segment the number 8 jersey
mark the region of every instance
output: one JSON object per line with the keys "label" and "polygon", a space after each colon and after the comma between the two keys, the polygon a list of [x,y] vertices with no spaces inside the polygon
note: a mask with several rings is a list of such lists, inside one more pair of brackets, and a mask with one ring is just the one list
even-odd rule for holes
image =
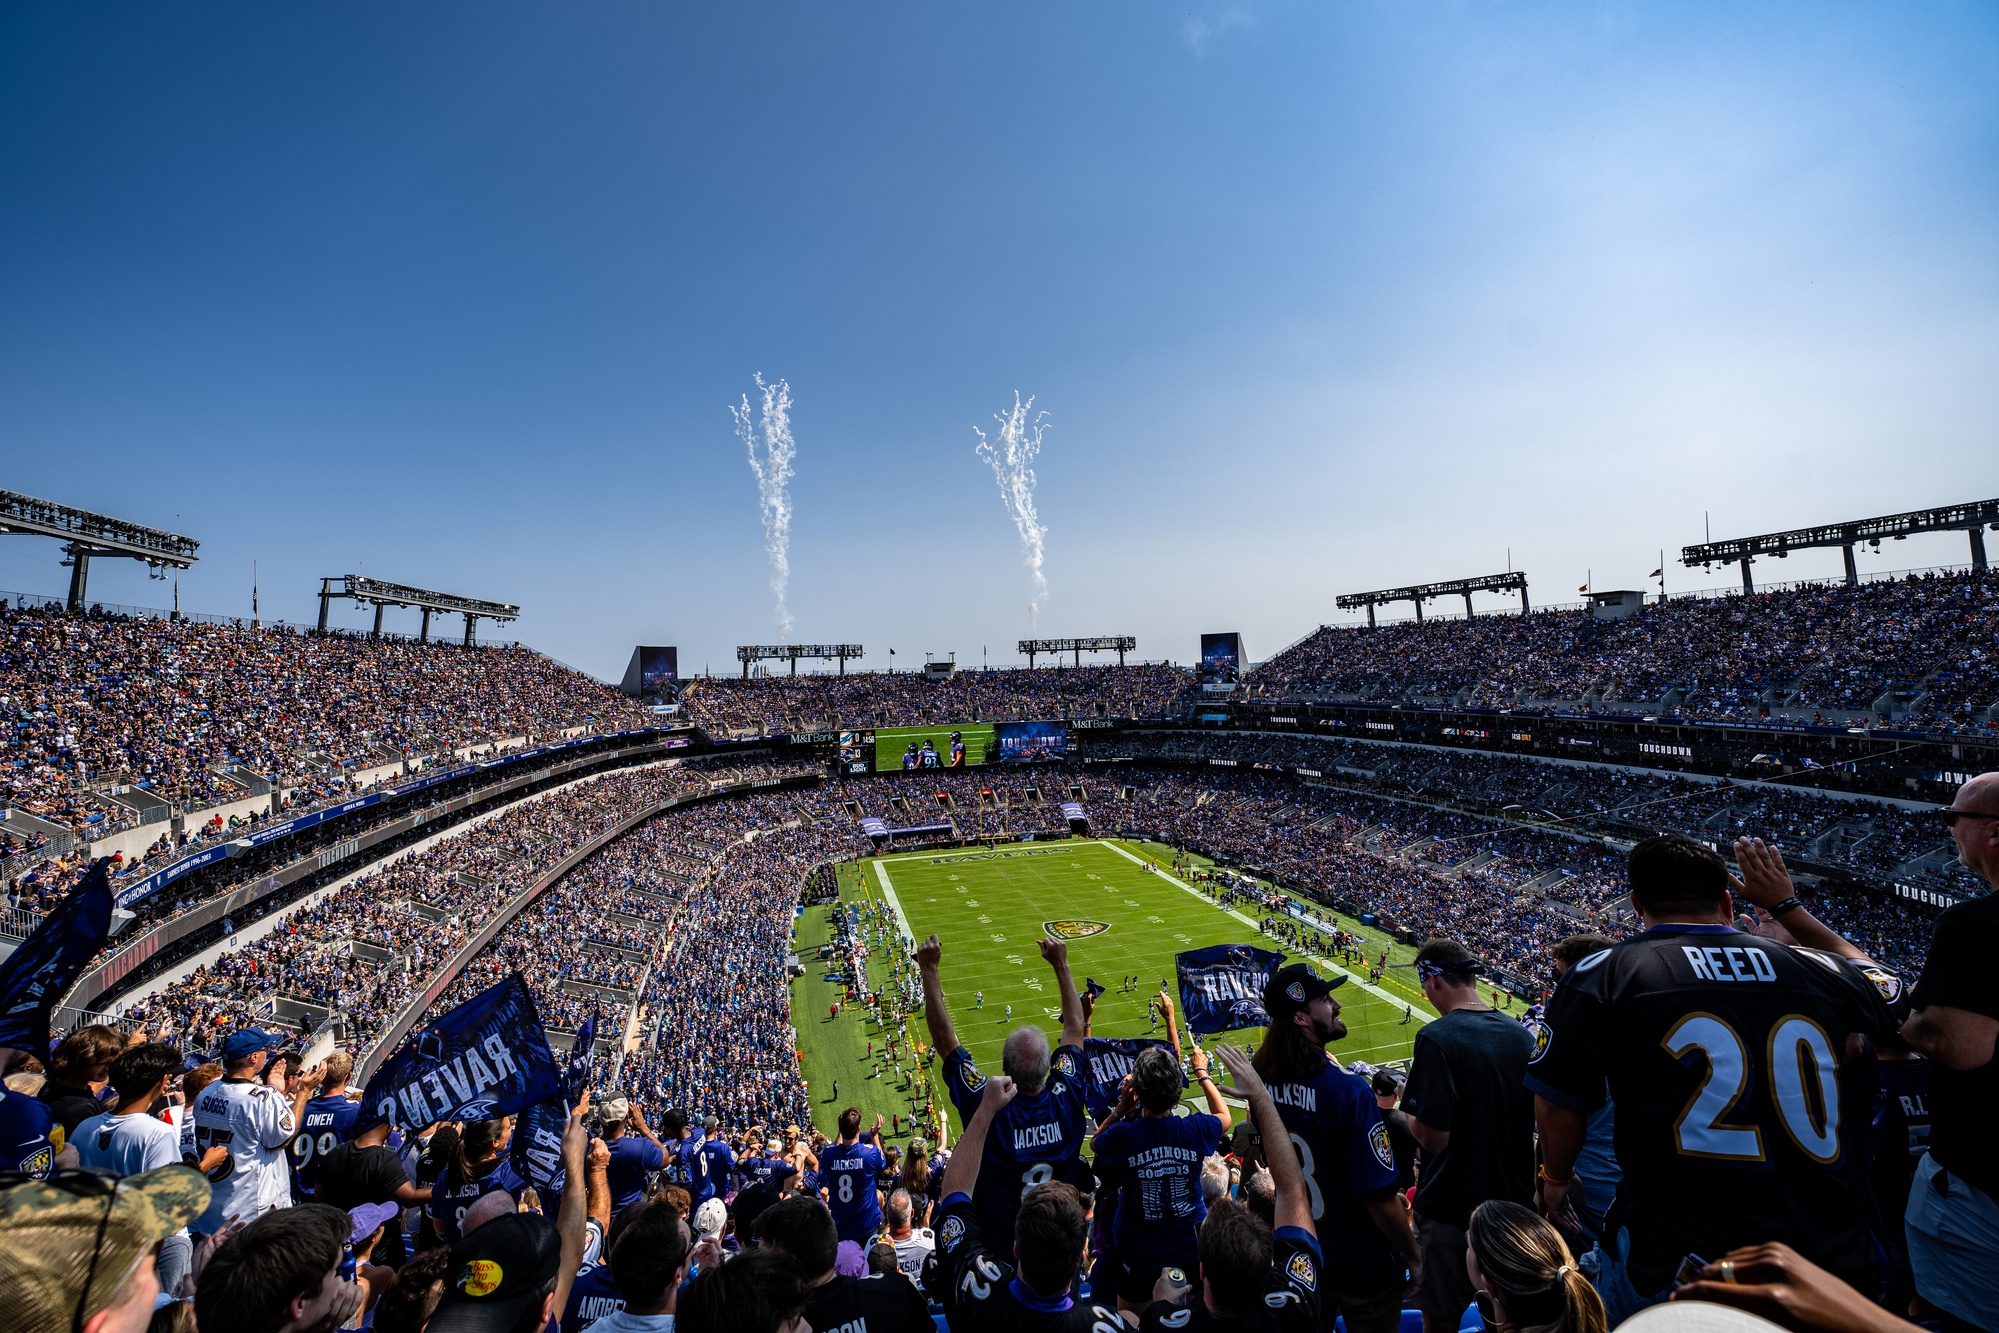
{"label": "number 8 jersey", "polygon": [[1685,1255],[1712,1260],[1736,1246],[1780,1240],[1868,1292],[1877,1284],[1867,1221],[1867,1171],[1858,1146],[1871,1109],[1873,1070],[1850,1067],[1847,1038],[1856,1032],[1876,1041],[1896,1028],[1906,1006],[1901,979],[1873,964],[1782,944],[1717,925],[1664,925],[1580,961],[1561,980],[1539,1027],[1526,1082],[1535,1094],[1573,1111],[1599,1107],[1607,1093],[1617,1106],[1615,1149],[1624,1177],[1605,1223],[1607,1237],[1629,1228],[1631,1284],[1643,1295],[1664,1289]]}
{"label": "number 8 jersey", "polygon": [[[1003,1254],[1011,1251],[1019,1203],[1029,1188],[1052,1180],[1075,1185],[1081,1174],[1080,1153],[1090,1127],[1087,1116],[1082,1050],[1073,1046],[1060,1046],[1053,1052],[1048,1082],[1039,1094],[1021,1093],[999,1110],[989,1132],[974,1198],[987,1239]],[[979,1105],[987,1079],[962,1045],[944,1061],[944,1078],[949,1094],[963,1121],[969,1121]]]}

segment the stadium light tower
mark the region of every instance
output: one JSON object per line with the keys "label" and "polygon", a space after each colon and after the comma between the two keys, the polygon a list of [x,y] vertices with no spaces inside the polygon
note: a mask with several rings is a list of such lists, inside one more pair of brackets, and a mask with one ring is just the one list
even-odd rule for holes
{"label": "stadium light tower", "polygon": [[1472,593],[1478,591],[1519,591],[1522,615],[1530,611],[1525,572],[1514,572],[1369,592],[1341,595],[1335,599],[1339,609],[1366,608],[1370,629],[1375,627],[1375,605],[1409,600],[1414,604],[1416,618],[1420,624],[1423,618],[1423,603],[1438,596],[1461,595],[1464,600],[1467,619],[1473,616]]}
{"label": "stadium light tower", "polygon": [[1791,549],[1843,547],[1846,583],[1851,586],[1859,584],[1853,548],[1864,541],[1877,548],[1883,538],[1898,540],[1917,533],[1958,530],[1968,532],[1972,567],[1980,572],[1989,568],[1983,533],[1987,525],[1999,530],[1999,498],[1866,519],[1683,547],[1682,565],[1740,562],[1744,593],[1754,593],[1751,565],[1756,556],[1769,553],[1784,558]]}
{"label": "stadium light tower", "polygon": [[456,596],[351,574],[322,579],[318,631],[327,632],[330,600],[338,598],[350,598],[358,603],[372,603],[375,609],[372,634],[378,638],[382,632],[384,608],[389,605],[421,608],[423,613],[421,641],[428,642],[432,613],[462,614],[465,618],[464,643],[468,648],[476,643],[475,625],[478,619],[485,618],[500,623],[517,619],[520,608],[516,605]]}
{"label": "stadium light tower", "polygon": [[89,565],[92,556],[130,558],[143,562],[154,572],[165,568],[188,569],[197,559],[198,542],[192,538],[0,489],[0,534],[39,536],[62,540],[71,574],[66,606],[80,611],[86,603]]}
{"label": "stadium light tower", "polygon": [[1038,653],[1072,652],[1076,666],[1080,667],[1080,654],[1084,651],[1115,651],[1118,655],[1120,668],[1124,665],[1124,654],[1135,649],[1135,636],[1124,635],[1075,638],[1021,640],[1016,649],[1028,657],[1030,670]]}
{"label": "stadium light tower", "polygon": [[739,645],[735,652],[742,665],[744,679],[748,679],[751,664],[757,660],[790,660],[790,674],[795,676],[799,658],[839,661],[839,674],[844,674],[846,660],[850,658],[859,659],[864,656],[863,646],[858,644],[808,644],[804,645]]}

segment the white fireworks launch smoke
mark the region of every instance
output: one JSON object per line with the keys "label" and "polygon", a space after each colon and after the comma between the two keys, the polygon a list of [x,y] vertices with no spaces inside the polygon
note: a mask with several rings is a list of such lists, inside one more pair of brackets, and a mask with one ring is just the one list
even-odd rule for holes
{"label": "white fireworks launch smoke", "polygon": [[760,420],[754,418],[748,395],[730,409],[736,424],[736,432],[745,444],[749,464],[757,483],[769,570],[768,583],[775,596],[775,618],[781,642],[787,637],[794,622],[785,602],[789,571],[788,546],[792,507],[787,485],[793,474],[795,445],[789,424],[790,396],[787,382],[782,379],[767,385],[759,372],[754,378],[762,396]]}
{"label": "white fireworks launch smoke", "polygon": [[1011,411],[994,415],[999,427],[993,439],[974,426],[980,441],[974,452],[990,464],[996,476],[1004,508],[1019,532],[1024,561],[1032,576],[1034,593],[1029,606],[1031,624],[1038,618],[1039,603],[1047,598],[1048,586],[1043,570],[1043,545],[1047,529],[1039,523],[1034,500],[1036,477],[1031,465],[1040,450],[1048,413],[1033,413],[1033,397],[1023,403],[1017,390]]}

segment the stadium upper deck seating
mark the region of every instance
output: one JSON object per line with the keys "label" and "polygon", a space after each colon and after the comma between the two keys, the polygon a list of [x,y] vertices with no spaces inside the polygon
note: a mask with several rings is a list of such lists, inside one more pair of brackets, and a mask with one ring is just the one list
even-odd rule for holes
{"label": "stadium upper deck seating", "polygon": [[647,718],[615,690],[525,648],[382,640],[140,617],[71,614],[58,609],[10,607],[0,601],[0,801],[93,838],[131,813],[99,794],[108,785],[134,786],[176,806],[195,809],[244,796],[244,788],[217,770],[235,764],[301,801],[339,789],[344,770],[534,733],[567,729],[608,730]]}
{"label": "stadium upper deck seating", "polygon": [[1580,609],[1389,624],[1375,629],[1326,625],[1249,673],[1249,692],[1256,697],[1441,698],[1471,705],[1519,706],[1556,701],[1586,701],[1599,709],[1652,712],[1667,707],[1678,716],[1727,722],[1780,712],[1794,719],[1840,721],[1885,712],[1900,726],[1963,732],[1999,729],[1992,712],[1999,690],[1999,576],[1986,572],[1915,576],[1853,586],[1818,586],[1740,596],[1676,598],[1625,620],[1599,621]]}
{"label": "stadium upper deck seating", "polygon": [[705,726],[727,730],[762,728],[775,732],[843,726],[873,727],[1004,718],[1052,718],[1102,706],[1115,716],[1160,716],[1171,710],[1190,685],[1188,674],[1170,665],[1127,665],[964,670],[934,682],[919,672],[862,672],[740,678],[700,678],[690,682],[681,699],[691,719]]}

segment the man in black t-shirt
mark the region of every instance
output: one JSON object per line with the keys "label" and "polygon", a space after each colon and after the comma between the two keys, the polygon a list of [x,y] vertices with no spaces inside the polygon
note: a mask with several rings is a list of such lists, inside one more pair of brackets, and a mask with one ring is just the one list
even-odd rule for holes
{"label": "man in black t-shirt", "polygon": [[[365,1204],[394,1203],[407,1207],[429,1201],[432,1190],[413,1186],[398,1154],[386,1146],[391,1126],[382,1122],[333,1147],[318,1163],[315,1200],[346,1211]],[[376,1262],[398,1267],[407,1255],[402,1226],[396,1225],[377,1243]]]}
{"label": "man in black t-shirt", "polygon": [[944,1177],[942,1214],[935,1227],[936,1246],[931,1293],[943,1305],[952,1333],[1122,1333],[1124,1327],[1116,1310],[1077,1300],[1073,1291],[1088,1245],[1088,1219],[1075,1186],[1056,1180],[1030,1186],[1020,1200],[1010,1253],[988,1243],[973,1198],[994,1118],[1016,1096],[1013,1080],[1004,1074],[986,1077],[977,1106],[958,1141]]}
{"label": "man in black t-shirt", "polygon": [[1503,1199],[1531,1206],[1533,1189],[1533,1102],[1523,1083],[1535,1042],[1518,1023],[1478,998],[1479,962],[1456,940],[1433,938],[1420,947],[1414,962],[1426,996],[1441,1016],[1418,1031],[1402,1102],[1409,1131],[1421,1148],[1414,1208],[1423,1267],[1418,1299],[1427,1333],[1454,1333],[1475,1296],[1466,1266],[1466,1232],[1472,1211],[1486,1200]]}
{"label": "man in black t-shirt", "polygon": [[[1999,1114],[1999,986],[1994,983],[1994,960],[1999,958],[1999,892],[1953,905],[1938,918],[1926,962],[1910,1000],[1916,1011],[1902,1031],[1903,1040],[1929,1058],[1931,1130],[1929,1155],[1918,1165],[1906,1212],[1906,1235],[1917,1292],[1940,1310],[1983,1329],[1999,1329],[1999,1137],[1993,1133]],[[1951,806],[1940,812],[1949,825],[1962,864],[1999,891],[1999,773],[1984,773],[1963,784]]]}
{"label": "man in black t-shirt", "polygon": [[1863,1100],[1841,1086],[1868,1044],[1893,1030],[1903,985],[1798,905],[1781,857],[1755,839],[1738,840],[1736,893],[1769,913],[1758,935],[1735,929],[1727,867],[1711,849],[1677,834],[1643,840],[1630,853],[1630,896],[1646,932],[1579,961],[1563,975],[1549,1004],[1527,1085],[1535,1094],[1543,1148],[1543,1206],[1562,1216],[1589,1110],[1607,1093],[1617,1106],[1616,1151],[1623,1176],[1596,1249],[1584,1261],[1614,1325],[1665,1296],[1688,1256],[1707,1262],[1743,1245],[1781,1241],[1866,1293],[1879,1288],[1879,1268],[1869,1232],[1863,1136],[1874,1084],[1868,1067]]}
{"label": "man in black t-shirt", "polygon": [[787,1253],[807,1276],[810,1295],[803,1315],[813,1330],[863,1330],[867,1333],[926,1333],[934,1327],[923,1295],[899,1272],[858,1277],[839,1276],[835,1269],[839,1240],[838,1229],[826,1203],[813,1196],[794,1195],[763,1210],[754,1229],[760,1243]]}
{"label": "man in black t-shirt", "polygon": [[1186,1283],[1173,1283],[1170,1270],[1162,1274],[1141,1320],[1141,1333],[1221,1333],[1319,1333],[1323,1258],[1312,1216],[1311,1191],[1290,1134],[1273,1099],[1246,1052],[1223,1044],[1214,1052],[1232,1076],[1268,1146],[1268,1166],[1274,1190],[1274,1226],[1265,1223],[1242,1204],[1226,1197],[1215,1201],[1199,1231],[1200,1268]]}

